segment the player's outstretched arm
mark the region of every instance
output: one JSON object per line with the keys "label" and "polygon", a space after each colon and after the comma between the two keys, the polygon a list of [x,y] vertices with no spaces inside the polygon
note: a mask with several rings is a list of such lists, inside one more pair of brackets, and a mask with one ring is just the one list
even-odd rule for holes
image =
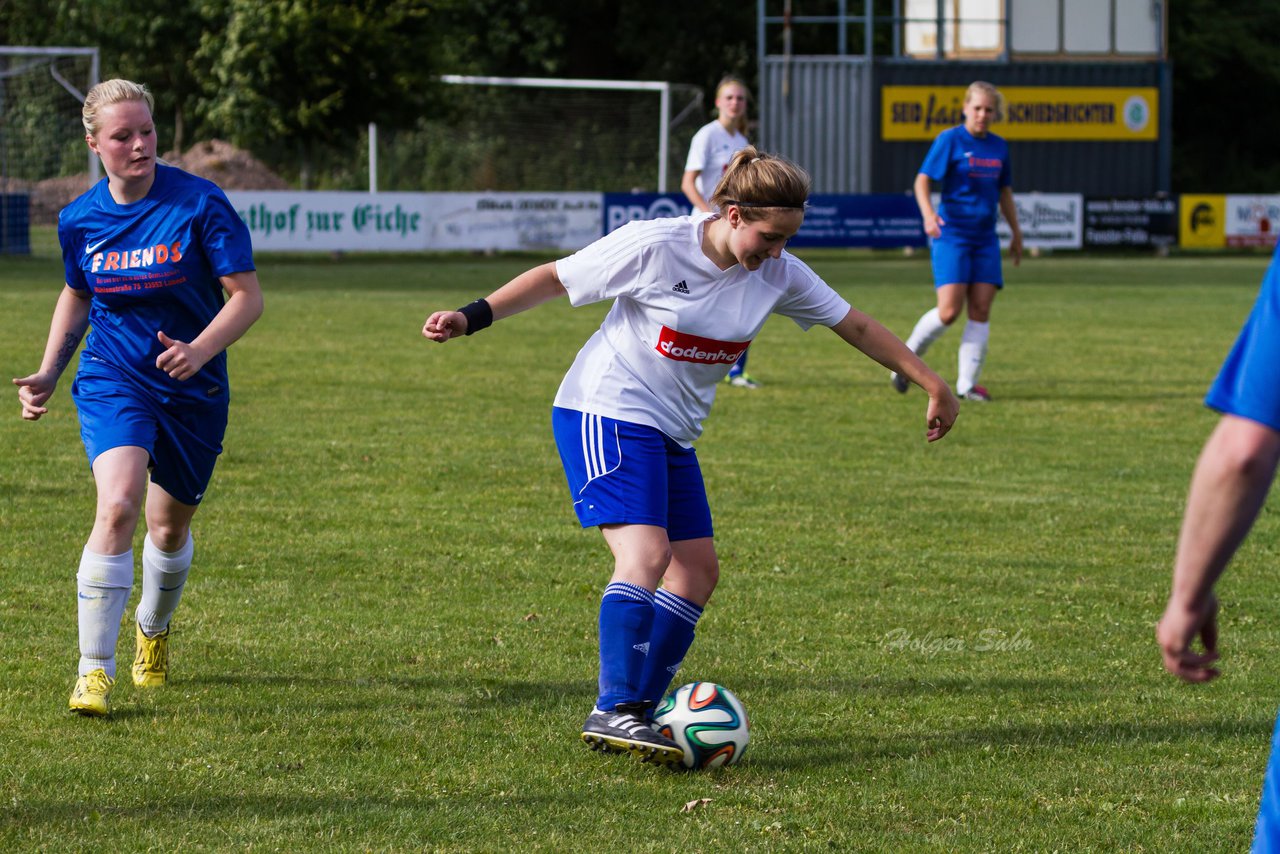
{"label": "player's outstretched arm", "polygon": [[[1245,538],[1262,507],[1280,461],[1280,432],[1248,419],[1225,414],[1204,447],[1193,475],[1177,549],[1170,598],[1155,632],[1166,669],[1185,680],[1195,682],[1209,681],[1220,674],[1211,664],[1218,659],[1217,602],[1213,592],[1214,585]],[[1204,652],[1196,652],[1192,645],[1199,639]]]}
{"label": "player's outstretched arm", "polygon": [[850,344],[885,367],[904,376],[924,389],[930,395],[926,416],[927,439],[931,442],[942,438],[951,428],[959,414],[959,403],[948,384],[932,370],[899,339],[879,322],[855,309],[851,309],[845,318],[832,327],[833,331]]}
{"label": "player's outstretched arm", "polygon": [[18,388],[18,394],[22,409],[22,417],[26,420],[37,420],[48,411],[44,405],[53,393],[62,374],[74,355],[88,327],[90,301],[88,293],[66,286],[60,295],[54,310],[41,368],[36,373],[11,380]]}
{"label": "player's outstretched arm", "polygon": [[[540,304],[568,294],[558,277],[554,261],[529,270],[507,283],[487,297],[455,311],[436,311],[427,318],[422,330],[423,337],[441,344],[456,337],[473,333],[496,321],[532,308]],[[483,324],[472,327],[475,320]]]}

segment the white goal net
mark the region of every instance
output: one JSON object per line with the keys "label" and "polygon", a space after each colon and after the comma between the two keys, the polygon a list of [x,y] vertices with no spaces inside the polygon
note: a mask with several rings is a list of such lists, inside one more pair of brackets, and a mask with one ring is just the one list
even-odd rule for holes
{"label": "white goal net", "polygon": [[57,212],[97,178],[97,161],[88,154],[80,114],[84,95],[99,80],[98,48],[0,46],[0,195],[28,195],[31,223],[48,224],[56,221]]}
{"label": "white goal net", "polygon": [[445,76],[445,110],[421,118],[414,128],[395,130],[378,128],[376,151],[378,190],[479,191],[678,191],[689,140],[707,119],[700,87],[660,82]]}

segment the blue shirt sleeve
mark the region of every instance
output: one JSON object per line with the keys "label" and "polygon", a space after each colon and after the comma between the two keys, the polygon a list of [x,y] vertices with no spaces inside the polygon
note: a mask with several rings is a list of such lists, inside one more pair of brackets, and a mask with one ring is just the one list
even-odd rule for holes
{"label": "blue shirt sleeve", "polygon": [[89,289],[79,262],[79,254],[82,250],[81,245],[83,241],[78,238],[78,229],[67,222],[67,217],[60,213],[58,221],[58,236],[63,258],[65,283],[74,289],[82,291]]}
{"label": "blue shirt sleeve", "polygon": [[950,161],[951,135],[948,131],[943,131],[935,140],[928,152],[918,172],[925,174],[935,181],[940,181],[945,178]]}
{"label": "blue shirt sleeve", "polygon": [[198,219],[201,243],[214,276],[221,277],[235,273],[255,270],[250,233],[247,227],[221,189],[213,188],[207,195]]}

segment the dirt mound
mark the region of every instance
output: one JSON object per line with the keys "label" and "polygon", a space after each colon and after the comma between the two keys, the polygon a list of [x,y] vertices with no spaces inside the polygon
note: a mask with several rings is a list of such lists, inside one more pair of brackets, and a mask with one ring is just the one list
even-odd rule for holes
{"label": "dirt mound", "polygon": [[225,190],[287,190],[291,187],[282,179],[249,153],[221,140],[215,139],[195,144],[184,153],[170,152],[163,155],[163,160],[184,170],[212,181]]}

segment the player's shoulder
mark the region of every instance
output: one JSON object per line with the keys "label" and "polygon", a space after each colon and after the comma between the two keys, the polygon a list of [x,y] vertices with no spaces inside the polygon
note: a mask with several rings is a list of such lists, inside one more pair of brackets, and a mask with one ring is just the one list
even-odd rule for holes
{"label": "player's shoulder", "polygon": [[698,221],[713,216],[707,212],[682,216],[630,221],[613,232],[618,243],[628,243],[640,248],[675,243],[683,243],[689,240],[690,230],[695,227]]}
{"label": "player's shoulder", "polygon": [[59,213],[59,225],[64,223],[71,225],[92,211],[100,194],[106,191],[108,179],[104,177],[95,183],[65,206]]}
{"label": "player's shoulder", "polygon": [[196,193],[203,195],[221,195],[223,190],[213,181],[186,171],[176,166],[163,163],[156,163],[157,180],[162,182],[170,193],[176,192],[185,194]]}

